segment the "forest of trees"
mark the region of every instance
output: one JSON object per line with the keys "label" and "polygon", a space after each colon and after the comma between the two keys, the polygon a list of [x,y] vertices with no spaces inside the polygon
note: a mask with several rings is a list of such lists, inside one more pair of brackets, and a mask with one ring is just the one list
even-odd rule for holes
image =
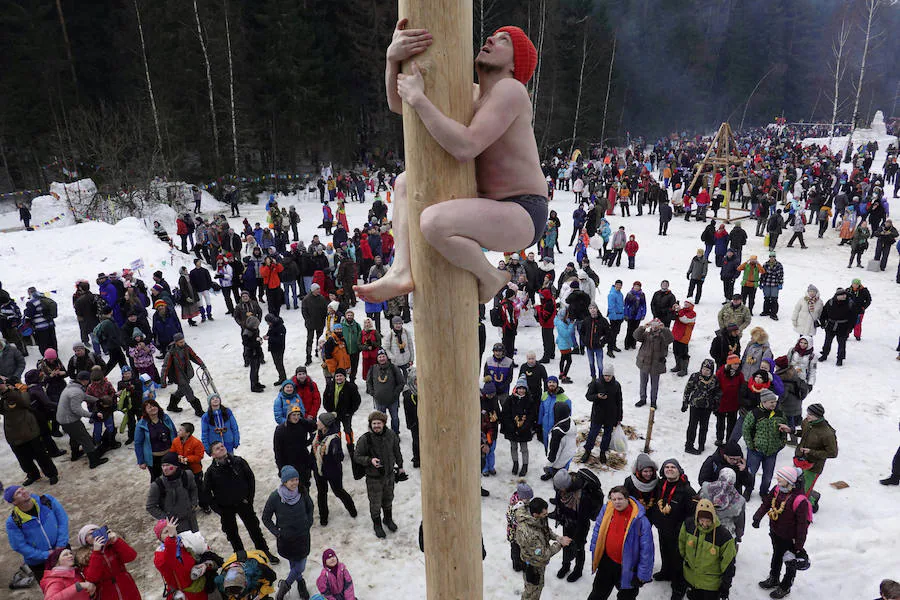
{"label": "forest of trees", "polygon": [[[201,182],[227,175],[310,171],[319,160],[349,164],[364,155],[377,162],[402,155],[401,120],[387,111],[383,86],[384,53],[398,14],[394,0],[9,0],[0,3],[0,189],[43,187],[48,179],[63,177],[63,167],[93,177],[106,189],[125,188],[158,175]],[[543,150],[623,142],[627,133],[651,139],[675,131],[708,131],[727,118],[733,126],[763,124],[782,114],[790,121],[831,121],[835,83],[835,46],[843,26],[848,33],[838,80],[838,121],[851,119],[864,46],[868,7],[877,3],[856,121],[867,124],[876,109],[897,114],[900,2],[890,0],[474,0],[473,53],[498,25],[517,24],[527,31],[540,52],[540,65],[530,88],[535,104],[535,134]]]}

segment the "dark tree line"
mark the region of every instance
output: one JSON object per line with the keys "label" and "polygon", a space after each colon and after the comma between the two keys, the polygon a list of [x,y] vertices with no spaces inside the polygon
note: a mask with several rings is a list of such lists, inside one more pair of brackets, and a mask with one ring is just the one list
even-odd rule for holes
{"label": "dark tree line", "polygon": [[[321,160],[346,164],[365,155],[376,162],[403,155],[400,120],[386,109],[383,85],[384,52],[397,16],[394,0],[107,0],[10,0],[0,4],[0,187],[39,187],[65,169],[77,169],[107,188],[137,185],[156,174],[199,181],[233,173],[245,176],[275,172],[304,172]],[[842,121],[848,119],[862,41],[858,27],[865,0],[474,0],[473,51],[500,25],[515,24],[526,30],[541,52],[539,70],[530,86],[535,103],[535,135],[543,149],[583,147],[605,135],[608,143],[623,142],[626,132],[652,137],[678,130],[708,131],[727,118],[736,126],[746,108],[746,124],[761,124],[783,114],[790,120],[830,120],[833,79],[831,43],[844,18],[853,24],[847,74],[841,85]],[[861,97],[859,122],[866,123],[876,108],[892,112],[897,83],[898,37],[886,35],[874,41]],[[878,19],[878,31],[896,32],[900,21],[898,4],[885,0]]]}

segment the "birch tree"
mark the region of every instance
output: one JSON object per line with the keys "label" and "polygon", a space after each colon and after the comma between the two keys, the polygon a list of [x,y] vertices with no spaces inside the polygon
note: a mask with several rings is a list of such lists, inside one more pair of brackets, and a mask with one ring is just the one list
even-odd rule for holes
{"label": "birch tree", "polygon": [[162,156],[163,148],[162,138],[157,108],[155,100],[146,52],[146,48],[141,19],[138,1],[134,0],[134,6],[137,19],[142,58],[148,92],[152,113],[157,141],[157,149]]}
{"label": "birch tree", "polygon": [[197,0],[193,0],[194,15],[197,28],[197,34],[201,47],[205,65],[208,88],[208,95],[212,130],[214,145],[214,151],[216,171],[218,172],[220,163],[220,157],[219,138],[216,115],[214,100],[214,90],[211,75],[211,69],[208,55],[206,42],[204,38],[199,15]]}
{"label": "birch tree", "polygon": [[573,123],[572,138],[569,153],[571,157],[576,143],[578,122],[580,114],[581,102],[583,86],[585,66],[588,52],[587,43],[589,15],[581,20],[584,24],[582,51],[582,57],[579,72],[578,93],[577,91],[575,113]]}
{"label": "birch tree", "polygon": [[605,133],[609,99],[611,87],[611,82],[615,57],[617,37],[617,35],[614,35],[608,73],[608,80],[604,103],[603,117],[602,121],[600,143],[605,145]]}
{"label": "birch tree", "polygon": [[829,148],[835,134],[839,102],[839,87],[847,66],[844,61],[844,48],[849,38],[850,30],[845,18],[841,24],[841,29],[837,39],[833,41],[832,48],[835,60],[834,86],[832,103],[833,105],[830,134],[829,139]]}
{"label": "birch tree", "polygon": [[532,102],[533,106],[532,123],[532,129],[536,121],[539,93],[542,65],[542,56],[544,40],[544,35],[546,23],[546,0],[540,0],[540,17],[539,24],[538,45],[537,49],[538,61],[534,79],[534,84],[532,90]]}
{"label": "birch tree", "polygon": [[239,159],[238,152],[238,144],[236,130],[236,118],[234,90],[233,61],[228,14],[228,0],[223,0],[224,7],[225,27],[227,47],[229,72],[230,113],[231,115],[232,137],[233,149],[234,171],[233,175],[237,178],[238,172]]}
{"label": "birch tree", "polygon": [[864,79],[870,43],[873,37],[872,29],[874,18],[883,1],[881,0],[866,0],[865,4],[866,8],[866,19],[865,34],[863,50],[858,81],[856,86],[856,90],[853,113],[852,113],[850,133],[848,137],[845,157],[845,161],[848,162],[852,151],[852,142],[857,124],[860,98]]}

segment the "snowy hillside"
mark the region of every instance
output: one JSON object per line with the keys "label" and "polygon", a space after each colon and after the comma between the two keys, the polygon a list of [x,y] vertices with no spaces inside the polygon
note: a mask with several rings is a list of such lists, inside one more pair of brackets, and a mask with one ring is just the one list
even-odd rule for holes
{"label": "snowy hillside", "polygon": [[[890,460],[900,440],[897,425],[900,409],[895,354],[900,318],[894,253],[884,274],[845,268],[850,251],[837,245],[837,234],[831,229],[822,240],[807,236],[808,250],[778,248],[778,258],[786,269],[779,322],[756,316],[752,322],[767,329],[776,356],[786,353],[798,339],[791,327],[790,312],[811,282],[827,297],[859,276],[875,298],[865,318],[862,341],[850,340],[845,365],[837,369],[832,358],[820,365],[817,384],[806,404],[820,401],[837,432],[841,454],[827,465],[818,486],[823,499],[806,543],[813,569],[798,574],[792,598],[874,598],[878,580],[897,575],[900,488],[882,488],[876,480],[889,474]],[[175,252],[174,266],[168,249],[134,218],[115,225],[88,223],[40,231],[5,233],[0,244],[0,280],[15,298],[23,296],[28,285],[56,294],[60,309],[58,334],[62,359],[68,360],[78,330],[69,299],[76,279],[121,269],[142,257],[144,281],[158,268],[174,286],[178,266],[190,258]],[[410,467],[410,436],[404,424],[401,441],[411,480],[397,484],[394,514],[400,530],[383,541],[375,539],[368,516],[364,483],[353,480],[346,462],[344,480],[361,514],[353,521],[332,496],[329,526],[314,525],[306,581],[313,582],[319,573],[321,552],[331,546],[348,566],[361,599],[424,598],[424,561],[416,542],[420,518],[419,473]],[[84,460],[75,464],[60,458],[61,481],[55,488],[42,481],[33,490],[57,496],[69,512],[72,535],[86,522],[108,524],[139,549],[139,559],[129,566],[145,598],[158,598],[163,586],[152,564],[152,519],[144,509],[148,478],[136,465],[131,447],[110,452],[110,463],[90,472]],[[269,359],[261,371],[266,393],[251,395],[236,324],[226,315],[221,295],[214,297],[214,322],[185,330],[189,342],[209,366],[226,405],[234,409],[243,441],[236,453],[248,459],[257,476],[256,508],[260,512],[268,494],[278,484],[271,446],[275,371]],[[621,225],[640,242],[636,270],[603,267],[591,252],[593,266],[601,278],[596,300],[605,314],[607,291],[616,279],[623,279],[626,288],[639,279],[650,296],[666,278],[679,299],[685,298],[687,266],[700,243],[702,224],[675,219],[666,238],[657,237],[657,215],[621,219],[618,214],[610,220],[613,229]],[[486,599],[513,600],[522,592],[522,577],[511,569],[503,515],[517,479],[510,474],[509,446],[501,440],[497,448],[497,476],[481,480],[492,496],[482,500],[482,528],[487,554],[484,564]],[[685,380],[667,372],[663,377],[652,447],[655,462],[676,457],[694,482],[703,459],[683,453],[687,415],[679,411]],[[755,583],[767,576],[771,549],[765,528],[748,530],[740,549],[731,599],[746,600],[768,597]],[[707,354],[723,295],[717,270],[711,265],[691,344],[691,373]],[[625,395],[625,423],[645,431],[648,410],[633,407],[639,385],[634,352],[622,352],[613,361]],[[548,567],[544,598],[587,598],[592,579],[588,571],[576,584],[557,579],[558,557]],[[575,356],[568,393],[577,419],[588,419],[591,407],[583,398],[589,380],[587,357]],[[286,366],[290,371],[304,359],[305,333],[299,311],[282,311],[288,331]],[[321,219],[320,204],[280,198],[283,206],[295,203],[302,218],[301,239],[308,242]],[[539,442],[532,441],[529,480],[537,496],[551,497],[552,486],[537,479],[545,462]],[[225,556],[231,551],[215,515],[200,515],[200,527],[214,549]],[[551,206],[562,218],[561,245],[571,236],[572,193],[558,192]],[[24,478],[10,451],[0,452],[0,478],[14,484]],[[539,329],[521,328],[517,340],[520,363],[527,349],[541,350]],[[5,582],[20,562],[6,547],[0,551],[0,581]],[[641,599],[669,599],[668,584],[651,583],[641,590]],[[349,224],[356,227],[365,219],[368,204],[347,204]],[[598,471],[605,490],[624,481],[626,471]],[[358,436],[363,431],[372,400],[366,396],[353,424]],[[762,240],[752,236],[743,254],[765,256]],[[264,221],[262,206],[241,207],[251,222]],[[629,443],[629,465],[643,445],[643,441]],[[12,598],[38,598],[35,589],[8,594]],[[571,249],[564,246],[564,255],[556,258],[560,269],[571,258]],[[318,368],[309,368],[321,390],[325,383]],[[198,420],[186,411],[173,417],[176,422]],[[851,487],[838,491],[827,484],[843,479]],[[488,349],[500,334],[488,324]],[[478,410],[477,398],[471,398],[459,410]],[[779,466],[790,462],[790,448],[781,451]],[[276,570],[282,577],[288,570],[285,560]],[[29,369],[37,359],[34,349],[28,359]],[[821,332],[814,341],[817,350],[824,339]],[[748,510],[760,506],[756,494]]]}

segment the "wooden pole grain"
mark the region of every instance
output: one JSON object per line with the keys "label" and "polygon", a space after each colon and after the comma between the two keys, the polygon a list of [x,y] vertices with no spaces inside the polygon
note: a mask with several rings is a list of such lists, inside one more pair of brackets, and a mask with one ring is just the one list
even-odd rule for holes
{"label": "wooden pole grain", "polygon": [[[474,409],[478,396],[477,286],[473,275],[447,262],[423,237],[419,225],[421,212],[430,204],[451,199],[477,196],[474,163],[459,163],[432,138],[413,109],[404,103],[403,116],[411,264],[415,286],[413,319],[416,334],[422,506],[427,592],[428,600],[479,599],[483,596],[481,542],[480,453],[479,411]],[[473,23],[472,0],[399,0],[399,17],[409,19],[409,28],[427,28],[435,40],[427,51],[415,58],[424,75],[426,96],[448,117],[468,125],[473,114],[472,103],[473,64],[472,47]],[[409,73],[411,64],[403,64],[403,72]]]}

